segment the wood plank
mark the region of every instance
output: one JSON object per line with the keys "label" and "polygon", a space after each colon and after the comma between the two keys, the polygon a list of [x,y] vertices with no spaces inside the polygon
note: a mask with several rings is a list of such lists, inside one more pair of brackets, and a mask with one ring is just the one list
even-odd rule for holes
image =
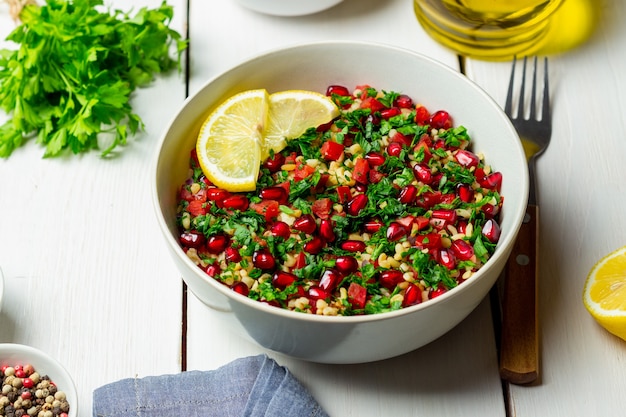
{"label": "wood plank", "polygon": [[[0,265],[4,272],[7,287],[0,319],[0,341],[27,344],[43,350],[59,360],[73,377],[78,388],[80,415],[90,415],[93,389],[121,378],[175,372],[180,369],[181,309],[181,281],[163,243],[152,209],[150,171],[156,142],[165,126],[185,97],[185,78],[175,71],[146,88],[139,90],[133,99],[133,107],[146,123],[146,132],[140,135],[121,153],[105,160],[96,153],[81,156],[42,160],[43,149],[32,141],[16,151],[8,160],[0,160]],[[180,31],[184,30],[186,1],[175,0],[176,14],[173,27]],[[161,1],[115,1],[114,6],[124,10],[143,5],[158,7]],[[0,3],[0,37],[4,38],[13,25],[6,13],[5,4]]]}
{"label": "wood plank", "polygon": [[[597,325],[585,309],[582,302],[583,283],[593,264],[606,254],[624,245],[624,224],[623,207],[626,203],[625,166],[626,143],[623,133],[626,129],[626,58],[621,51],[626,32],[623,21],[626,16],[626,4],[619,2],[605,2],[599,9],[594,1],[593,8],[600,13],[602,25],[598,26],[590,40],[574,50],[550,58],[550,82],[552,87],[553,135],[550,147],[538,162],[540,221],[539,239],[541,246],[539,279],[542,377],[534,386],[510,386],[512,414],[519,417],[546,416],[620,416],[624,414],[621,394],[626,388],[626,375],[623,371],[623,364],[626,360],[626,342],[613,336]],[[469,75],[486,89],[499,103],[504,103],[511,64],[471,61],[467,63]],[[573,31],[571,21],[566,30]],[[583,7],[585,2],[578,1],[578,6]]]}

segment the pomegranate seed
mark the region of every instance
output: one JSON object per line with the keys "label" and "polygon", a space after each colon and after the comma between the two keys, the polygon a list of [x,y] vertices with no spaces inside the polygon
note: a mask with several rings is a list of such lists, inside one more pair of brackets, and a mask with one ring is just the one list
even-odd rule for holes
{"label": "pomegranate seed", "polygon": [[456,152],[455,158],[459,164],[465,167],[476,167],[479,163],[479,157],[475,154],[471,152],[466,150],[461,149]]}
{"label": "pomegranate seed", "polygon": [[220,234],[216,235],[210,236],[207,240],[206,246],[208,251],[213,254],[218,254],[224,251],[227,246],[229,242],[229,238],[227,236]]}
{"label": "pomegranate seed", "polygon": [[236,263],[241,261],[242,259],[241,255],[238,249],[228,246],[225,250],[225,259],[230,262]]}
{"label": "pomegranate seed", "polygon": [[321,237],[322,237],[328,242],[333,242],[335,239],[335,234],[333,228],[333,224],[331,220],[327,219],[322,219],[320,223],[319,233]]}
{"label": "pomegranate seed", "polygon": [[245,283],[241,281],[236,281],[238,282],[233,283],[231,287],[231,289],[235,292],[244,296],[248,296],[249,292],[249,288],[248,287]]}
{"label": "pomegranate seed", "polygon": [[403,273],[399,270],[385,270],[380,273],[378,280],[381,286],[390,290],[393,290],[399,284],[404,281]]}
{"label": "pomegranate seed", "polygon": [[418,191],[417,187],[411,184],[408,185],[402,188],[399,194],[399,201],[403,204],[412,204],[415,200]]}
{"label": "pomegranate seed", "polygon": [[278,271],[273,275],[272,279],[272,283],[274,286],[283,290],[290,285],[296,281],[297,279],[296,275],[288,272],[282,271]]}
{"label": "pomegranate seed", "polygon": [[470,244],[464,240],[458,239],[453,241],[450,248],[456,257],[461,260],[467,260],[471,259],[474,254],[474,250]]}
{"label": "pomegranate seed", "polygon": [[381,117],[377,114],[370,114],[366,117],[365,121],[366,125],[369,124],[376,125],[374,126],[379,126],[381,122]]}
{"label": "pomegranate seed", "polygon": [[258,268],[264,270],[272,270],[275,266],[275,259],[273,255],[266,249],[259,249],[253,253],[253,265]]}
{"label": "pomegranate seed", "polygon": [[413,172],[416,179],[426,184],[430,184],[433,178],[431,170],[427,165],[422,163],[419,163],[413,166]]}
{"label": "pomegranate seed", "polygon": [[441,110],[437,111],[430,117],[429,124],[432,128],[439,129],[447,129],[451,128],[453,124],[452,119],[448,112]]}
{"label": "pomegranate seed", "polygon": [[320,277],[319,286],[320,288],[330,293],[334,290],[343,277],[337,270],[332,269],[328,269],[323,272],[321,279]]}
{"label": "pomegranate seed", "polygon": [[360,183],[356,183],[354,186],[355,191],[359,192],[360,193],[365,193],[367,190],[367,185]]}
{"label": "pomegranate seed", "polygon": [[375,233],[380,230],[380,228],[384,225],[382,221],[378,219],[371,219],[373,220],[368,220],[364,225],[364,230],[368,233],[372,234]]}
{"label": "pomegranate seed", "polygon": [[467,227],[467,222],[465,221],[459,221],[456,226],[458,232],[464,234],[466,233]]}
{"label": "pomegranate seed", "polygon": [[387,147],[387,153],[391,156],[399,156],[402,151],[404,147],[401,143],[397,142],[391,142]]}
{"label": "pomegranate seed", "polygon": [[206,192],[206,195],[208,199],[214,201],[218,201],[222,200],[230,195],[230,192],[227,191],[223,189],[217,188],[208,188]]}
{"label": "pomegranate seed", "polygon": [[272,187],[267,187],[261,190],[260,189],[259,197],[263,199],[269,200],[273,200],[277,201],[281,204],[285,204],[288,200],[288,195],[286,189],[282,187],[278,186],[270,186]]}
{"label": "pomegranate seed", "polygon": [[433,290],[432,290],[429,296],[430,299],[433,299],[443,294],[448,291],[443,287],[439,287]]}
{"label": "pomegranate seed", "polygon": [[356,240],[347,240],[343,242],[342,242],[340,246],[343,250],[350,252],[364,252],[366,248],[366,246],[365,242]]}
{"label": "pomegranate seed", "polygon": [[385,162],[385,157],[381,154],[377,152],[372,151],[365,155],[365,159],[366,159],[370,166],[379,166],[384,164]]}
{"label": "pomegranate seed", "polygon": [[315,236],[311,240],[304,244],[303,250],[308,253],[313,254],[317,254],[321,251],[325,244],[323,240],[319,237]]}
{"label": "pomegranate seed", "polygon": [[498,243],[501,233],[500,227],[496,221],[492,219],[488,219],[485,223],[482,228],[482,235],[486,237],[490,242],[494,243]]}
{"label": "pomegranate seed", "polygon": [[351,96],[350,92],[346,87],[338,85],[331,85],[327,87],[326,96],[330,96],[334,94],[336,95],[343,96]]}
{"label": "pomegranate seed", "polygon": [[457,215],[455,210],[445,209],[439,209],[437,210],[433,210],[432,213],[432,217],[435,218],[441,219],[445,221],[450,223],[454,223],[457,219]]}
{"label": "pomegranate seed", "polygon": [[383,119],[387,120],[393,117],[401,114],[401,112],[400,108],[396,107],[392,107],[390,108],[384,109],[380,111],[380,114]]}
{"label": "pomegranate seed", "polygon": [[495,190],[499,192],[501,188],[502,180],[502,174],[499,172],[494,172],[477,181],[481,187],[490,189]]}
{"label": "pomegranate seed", "polygon": [[311,286],[308,291],[307,294],[310,299],[315,300],[322,299],[326,299],[330,297],[330,293],[323,289],[318,286]]}
{"label": "pomegranate seed", "polygon": [[422,292],[420,288],[415,284],[409,283],[405,291],[404,297],[402,303],[402,307],[407,307],[421,303],[422,299]]}
{"label": "pomegranate seed", "polygon": [[179,239],[182,245],[189,247],[196,248],[200,247],[204,244],[206,240],[204,235],[198,231],[192,230],[193,231],[184,232],[180,234]]}
{"label": "pomegranate seed", "polygon": [[221,269],[217,263],[212,263],[214,264],[210,264],[205,268],[205,272],[208,276],[212,277],[216,277],[221,273]]}
{"label": "pomegranate seed", "polygon": [[348,255],[344,255],[336,258],[335,263],[335,268],[341,272],[348,274],[358,271],[358,262],[355,257]]}
{"label": "pomegranate seed", "polygon": [[395,222],[391,222],[386,231],[386,236],[389,241],[396,241],[407,235],[407,230],[404,226],[399,223],[394,221]]}
{"label": "pomegranate seed", "polygon": [[308,234],[312,234],[316,230],[317,226],[314,217],[310,214],[306,214],[295,220],[292,227],[296,230]]}
{"label": "pomegranate seed", "polygon": [[238,210],[243,211],[247,210],[249,205],[249,201],[247,197],[243,195],[231,195],[220,201],[217,201],[218,207],[230,210]]}
{"label": "pomegranate seed", "polygon": [[281,154],[277,153],[279,154],[274,154],[274,156],[267,159],[264,164],[264,167],[268,169],[271,173],[275,173],[281,170],[281,168],[285,163],[285,157]]}
{"label": "pomegranate seed", "polygon": [[291,233],[290,227],[287,223],[280,221],[276,221],[278,222],[273,223],[271,227],[270,228],[270,232],[272,235],[281,237],[286,240],[290,237]]}
{"label": "pomegranate seed", "polygon": [[499,207],[488,203],[481,206],[481,209],[485,215],[486,218],[490,219],[497,215],[499,212]]}
{"label": "pomegranate seed", "polygon": [[454,269],[456,266],[456,262],[453,255],[452,254],[448,249],[444,248],[440,248],[437,253],[437,259],[440,264],[444,266],[448,269]]}
{"label": "pomegranate seed", "polygon": [[347,214],[354,216],[358,216],[363,209],[367,206],[369,200],[366,194],[358,194],[352,198],[347,204]]}
{"label": "pomegranate seed", "polygon": [[394,105],[399,107],[402,108],[409,109],[413,107],[413,101],[411,97],[405,94],[402,94],[398,96],[394,102]]}
{"label": "pomegranate seed", "polygon": [[469,203],[473,201],[474,197],[474,192],[472,188],[468,185],[466,184],[458,184],[457,189],[457,193],[459,197],[462,202]]}

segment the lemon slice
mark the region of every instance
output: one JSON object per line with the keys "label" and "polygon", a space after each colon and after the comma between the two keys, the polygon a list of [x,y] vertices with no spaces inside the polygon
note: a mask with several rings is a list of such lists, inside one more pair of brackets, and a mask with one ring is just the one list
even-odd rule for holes
{"label": "lemon slice", "polygon": [[269,108],[269,93],[263,89],[257,89],[239,93],[229,98],[219,105],[208,117],[201,127],[196,144],[196,150],[200,166],[207,177],[217,186],[230,191],[251,191],[255,189],[261,161],[261,151],[263,144],[263,133],[267,123]]}
{"label": "lemon slice", "polygon": [[269,114],[268,124],[265,131],[264,143],[261,154],[261,160],[265,160],[270,154],[270,149],[277,153],[284,149],[288,140],[301,136],[306,130],[329,122],[339,115],[339,110],[330,98],[317,92],[302,90],[289,90],[274,93],[270,95]]}
{"label": "lemon slice", "polygon": [[587,277],[583,293],[583,302],[589,312],[602,327],[622,339],[626,340],[626,246],[607,255],[594,266]]}

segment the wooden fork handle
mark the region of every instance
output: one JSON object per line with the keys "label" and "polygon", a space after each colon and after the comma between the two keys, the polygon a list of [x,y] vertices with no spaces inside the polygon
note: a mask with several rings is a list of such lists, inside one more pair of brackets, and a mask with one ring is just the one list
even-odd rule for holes
{"label": "wooden fork handle", "polygon": [[528,205],[526,214],[510,256],[505,268],[504,285],[502,305],[502,318],[500,356],[500,374],[502,379],[514,384],[527,384],[537,380],[539,373],[539,337],[538,314],[538,264],[537,260],[538,248],[538,205]]}

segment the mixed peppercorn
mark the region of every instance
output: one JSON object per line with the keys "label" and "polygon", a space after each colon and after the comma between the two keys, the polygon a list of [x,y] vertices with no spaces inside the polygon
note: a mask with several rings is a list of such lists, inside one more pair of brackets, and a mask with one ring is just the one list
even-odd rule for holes
{"label": "mixed peppercorn", "polygon": [[47,375],[41,375],[29,364],[12,366],[6,365],[0,366],[0,374],[2,378],[0,397],[0,416],[7,417],[56,417],[68,417],[69,405],[64,392],[59,390]]}
{"label": "mixed peppercorn", "polygon": [[352,93],[344,86],[331,85],[326,92],[341,110],[340,116],[328,124],[310,129],[299,138],[290,140],[285,150],[271,155],[262,165],[255,192],[234,193],[215,187],[204,175],[192,150],[189,177],[179,190],[178,220],[182,249],[205,273],[243,295],[271,305],[305,313],[329,315],[354,315],[386,312],[421,303],[440,295],[469,279],[492,255],[500,236],[499,215],[503,200],[500,194],[502,175],[485,163],[483,155],[470,151],[470,138],[464,126],[454,126],[450,115],[442,110],[433,113],[404,94],[381,91],[366,85],[357,87]]}

